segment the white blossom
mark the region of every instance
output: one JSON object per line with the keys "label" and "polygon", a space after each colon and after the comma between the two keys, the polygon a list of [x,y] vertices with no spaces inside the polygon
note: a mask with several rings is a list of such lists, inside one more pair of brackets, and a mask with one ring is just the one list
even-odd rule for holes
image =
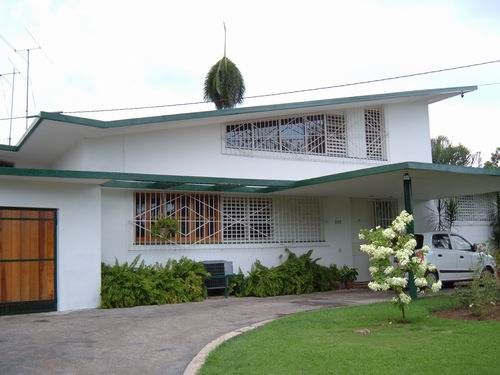
{"label": "white blossom", "polygon": [[365,239],[365,235],[363,233],[359,233],[358,237],[360,241],[361,240],[364,240]]}
{"label": "white blossom", "polygon": [[442,284],[441,280],[439,280],[431,286],[431,289],[433,293],[437,292],[442,288]]}
{"label": "white blossom", "polygon": [[389,266],[385,268],[384,273],[384,274],[389,275],[394,271],[394,267],[393,266]]}
{"label": "white blossom", "polygon": [[412,300],[410,296],[409,296],[403,292],[398,295],[398,296],[401,303],[405,304],[409,304],[411,301]]}
{"label": "white blossom", "polygon": [[369,267],[369,271],[372,275],[378,271],[378,268],[374,266],[370,266],[372,267]]}
{"label": "white blossom", "polygon": [[425,278],[415,278],[415,285],[418,287],[423,287],[427,286],[427,279]]}
{"label": "white blossom", "polygon": [[384,229],[382,233],[384,237],[391,240],[396,237],[397,234],[390,228]]}
{"label": "white blossom", "polygon": [[404,246],[405,249],[410,250],[413,252],[417,244],[416,240],[412,238],[412,239],[409,240]]}
{"label": "white blossom", "polygon": [[407,281],[405,278],[401,277],[392,277],[387,280],[388,284],[392,286],[401,287],[406,287],[407,283]]}

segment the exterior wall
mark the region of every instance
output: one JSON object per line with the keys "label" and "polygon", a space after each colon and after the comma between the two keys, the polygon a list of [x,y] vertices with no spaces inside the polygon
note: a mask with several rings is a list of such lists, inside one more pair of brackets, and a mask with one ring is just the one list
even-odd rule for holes
{"label": "exterior wall", "polygon": [[424,162],[432,162],[428,108],[427,103],[421,102],[411,102],[387,105],[385,109],[385,116],[386,130],[388,134],[387,145],[389,152],[389,161],[392,163],[411,161]]}
{"label": "exterior wall", "polygon": [[172,128],[172,129],[103,137],[83,140],[79,145],[55,162],[52,168],[123,172],[150,173],[177,175],[256,178],[265,179],[283,179],[296,180],[402,161],[430,161],[429,127],[427,109],[427,104],[422,102],[392,104],[385,106],[385,126],[387,137],[388,161],[375,161],[338,158],[326,161],[305,160],[301,155],[287,155],[285,159],[274,157],[257,157],[222,154],[222,124]]}
{"label": "exterior wall", "polygon": [[[463,236],[472,243],[487,243],[491,236],[491,226],[489,223],[481,222],[458,222],[453,226],[452,231],[457,233]],[[422,232],[433,231],[434,229],[429,222],[430,217],[434,208],[434,203],[431,201],[421,201],[414,204],[415,228],[415,232]]]}
{"label": "exterior wall", "polygon": [[192,245],[175,246],[171,245],[163,246],[133,246],[133,226],[131,222],[134,210],[133,203],[133,195],[131,191],[108,189],[103,189],[102,194],[102,261],[111,265],[116,259],[120,262],[131,261],[139,254],[146,263],[165,262],[170,258],[177,259],[183,256],[199,261],[212,260],[225,260],[233,262],[233,269],[236,273],[240,267],[243,272],[249,271],[252,265],[257,259],[267,266],[279,265],[280,261],[279,256],[283,254],[286,247],[297,253],[303,253],[314,248],[313,257],[321,257],[320,263],[325,265],[334,264],[352,266],[350,205],[349,198],[323,198],[323,212],[325,243],[297,244],[286,244]]}
{"label": "exterior wall", "polygon": [[43,208],[57,208],[57,288],[58,310],[62,311],[98,307],[100,300],[100,277],[101,243],[100,187],[80,184],[37,182],[22,180],[12,181],[0,180],[0,206]]}

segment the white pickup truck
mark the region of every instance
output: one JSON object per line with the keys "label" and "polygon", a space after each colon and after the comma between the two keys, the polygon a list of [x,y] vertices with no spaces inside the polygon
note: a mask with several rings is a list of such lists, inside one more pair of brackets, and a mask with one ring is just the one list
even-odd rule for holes
{"label": "white pickup truck", "polygon": [[483,253],[477,252],[477,246],[472,244],[463,237],[455,233],[449,232],[428,232],[414,235],[417,242],[416,253],[425,245],[429,247],[429,251],[425,258],[428,263],[432,264],[436,267],[437,271],[433,276],[445,283],[451,283],[455,281],[462,281],[471,280],[476,272],[489,272],[491,275],[496,276],[496,266],[494,258],[490,255]]}

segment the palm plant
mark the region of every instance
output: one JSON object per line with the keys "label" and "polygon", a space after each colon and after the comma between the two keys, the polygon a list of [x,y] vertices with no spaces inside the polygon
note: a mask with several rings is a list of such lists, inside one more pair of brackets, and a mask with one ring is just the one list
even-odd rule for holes
{"label": "palm plant", "polygon": [[245,84],[241,73],[235,64],[230,59],[226,57],[226,28],[224,24],[224,56],[215,64],[210,69],[206,77],[204,85],[204,96],[205,100],[214,102],[216,109],[231,108],[243,101],[243,97],[245,90]]}

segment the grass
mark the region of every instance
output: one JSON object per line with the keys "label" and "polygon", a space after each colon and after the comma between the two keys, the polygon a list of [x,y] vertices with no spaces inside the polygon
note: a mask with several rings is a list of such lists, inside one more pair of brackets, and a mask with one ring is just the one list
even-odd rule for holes
{"label": "grass", "polygon": [[[364,306],[322,310],[295,314],[272,322],[265,326],[228,341],[211,353],[199,375],[222,374],[416,374],[498,374],[498,356],[500,344],[500,321],[458,321],[442,319],[432,315],[432,311],[453,307],[458,303],[449,295],[416,300],[409,306],[407,318],[412,322],[406,324],[396,323],[400,319],[399,310],[389,302]],[[365,336],[352,331],[367,328],[372,332]]]}

